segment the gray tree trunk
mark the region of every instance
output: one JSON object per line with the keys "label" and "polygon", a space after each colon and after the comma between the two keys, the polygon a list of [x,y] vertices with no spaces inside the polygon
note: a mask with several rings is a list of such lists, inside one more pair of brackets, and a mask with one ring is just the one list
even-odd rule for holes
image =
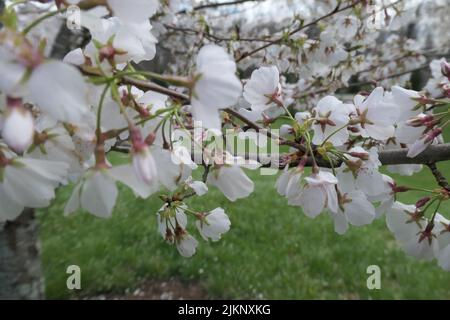
{"label": "gray tree trunk", "polygon": [[40,299],[44,298],[44,283],[42,275],[40,256],[40,249],[38,235],[38,223],[33,209],[25,209],[21,215],[14,221],[5,223],[0,228],[0,299]]}
{"label": "gray tree trunk", "polygon": [[[26,209],[15,221],[0,224],[0,299],[40,299],[44,297],[44,284],[41,267],[39,249],[38,230],[38,226],[33,209]],[[4,8],[4,1],[0,0],[0,14]],[[0,30],[2,25],[0,23]]]}
{"label": "gray tree trunk", "polygon": [[[15,221],[2,224],[0,222],[0,299],[44,299],[44,280],[41,267],[38,222],[32,209],[26,209]],[[75,42],[79,36],[73,36],[63,25],[55,43],[60,43],[53,48],[52,53],[53,57],[60,58],[64,56],[72,47],[80,44]],[[0,0],[0,14],[4,8],[4,0]]]}

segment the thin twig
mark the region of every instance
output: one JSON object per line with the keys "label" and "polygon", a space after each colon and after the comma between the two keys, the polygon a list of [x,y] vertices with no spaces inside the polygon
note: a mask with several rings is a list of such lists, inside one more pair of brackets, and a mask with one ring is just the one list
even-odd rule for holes
{"label": "thin twig", "polygon": [[[358,0],[350,4],[341,8],[339,3],[336,8],[327,14],[309,23],[302,25],[288,33],[290,37],[291,36],[307,28],[316,24],[321,21],[326,19],[340,12],[344,11],[353,7],[363,0]],[[239,62],[248,57],[273,45],[281,43],[285,38],[284,36],[272,41],[253,50],[252,51],[243,53],[236,61]]]}
{"label": "thin twig", "polygon": [[189,96],[171,89],[167,88],[146,80],[140,80],[132,77],[126,76],[124,76],[122,80],[122,84],[132,85],[140,89],[149,90],[164,94],[169,96],[178,100],[185,101],[185,102],[190,101]]}
{"label": "thin twig", "polygon": [[432,173],[435,178],[438,185],[447,190],[450,191],[450,186],[448,182],[441,172],[438,169],[435,162],[432,162],[427,164]]}
{"label": "thin twig", "polygon": [[[260,2],[265,0],[233,0],[235,1],[221,2],[211,3],[200,5],[197,6],[192,9],[192,11],[197,11],[210,8],[215,8],[225,6],[237,5],[242,4],[248,2]],[[177,14],[185,14],[189,11],[185,9],[177,12]]]}
{"label": "thin twig", "polygon": [[224,111],[233,116],[237,118],[253,129],[260,133],[265,134],[270,138],[280,142],[280,144],[285,145],[287,145],[297,149],[298,150],[304,152],[306,152],[306,148],[302,145],[294,141],[286,140],[276,135],[270,131],[263,128],[258,125],[252,121],[251,121],[244,116],[242,115],[238,112],[230,108],[225,108]]}

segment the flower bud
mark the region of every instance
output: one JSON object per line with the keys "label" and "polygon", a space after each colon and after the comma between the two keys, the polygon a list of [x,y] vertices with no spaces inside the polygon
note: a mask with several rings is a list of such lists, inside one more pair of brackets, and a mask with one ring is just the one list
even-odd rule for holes
{"label": "flower bud", "polygon": [[286,137],[293,133],[293,129],[290,125],[284,124],[280,127],[280,136],[282,137]]}
{"label": "flower bud", "polygon": [[217,208],[207,213],[197,213],[196,217],[197,217],[196,225],[199,232],[205,240],[211,239],[213,241],[218,241],[224,233],[228,232],[230,228],[231,223],[228,216],[222,208]]}
{"label": "flower bud", "polygon": [[134,171],[138,178],[144,182],[148,184],[154,183],[157,176],[157,171],[156,164],[153,157],[147,144],[143,141],[141,133],[138,128],[131,128],[130,131],[130,136],[132,144],[132,160]]}
{"label": "flower bud", "polygon": [[450,85],[446,84],[442,86],[442,89],[445,97],[450,98]]}
{"label": "flower bud", "polygon": [[21,99],[8,98],[7,105],[8,103],[8,110],[6,111],[6,115],[4,119],[2,131],[2,136],[4,140],[9,147],[16,152],[21,153],[25,151],[33,142],[34,128],[33,118],[31,112],[22,105]]}
{"label": "flower bud", "polygon": [[410,188],[405,186],[399,186],[394,182],[390,183],[389,182],[390,188],[391,186],[392,191],[391,193],[393,194],[406,192],[410,190]]}
{"label": "flower bud", "polygon": [[442,128],[441,128],[438,127],[433,129],[425,135],[425,138],[424,142],[427,143],[431,142],[438,136],[442,133]]}
{"label": "flower bud", "polygon": [[422,208],[427,202],[428,204],[428,201],[432,198],[428,196],[426,197],[424,197],[418,200],[415,205],[418,208]]}
{"label": "flower bud", "polygon": [[357,133],[361,130],[357,127],[355,126],[352,126],[348,127],[348,130],[353,133]]}
{"label": "flower bud", "polygon": [[145,143],[150,146],[153,145],[153,144],[156,139],[156,134],[153,132],[151,132],[145,139]]}
{"label": "flower bud", "polygon": [[441,62],[441,70],[442,74],[450,80],[450,65],[447,61],[443,60]]}
{"label": "flower bud", "polygon": [[369,160],[369,154],[365,152],[350,152],[349,155],[353,157],[358,158],[362,160]]}
{"label": "flower bud", "polygon": [[113,59],[113,58],[115,54],[115,50],[113,46],[111,45],[106,45],[99,49],[99,58],[100,62],[102,62],[106,59],[107,60]]}
{"label": "flower bud", "polygon": [[416,127],[420,127],[425,125],[430,122],[434,120],[434,117],[435,116],[431,115],[420,114],[408,120],[406,123],[409,126]]}

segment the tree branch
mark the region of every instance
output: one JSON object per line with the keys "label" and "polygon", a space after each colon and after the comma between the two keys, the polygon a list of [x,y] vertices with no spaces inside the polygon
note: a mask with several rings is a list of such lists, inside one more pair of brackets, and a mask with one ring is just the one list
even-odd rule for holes
{"label": "tree branch", "polygon": [[173,26],[166,24],[164,24],[165,28],[177,32],[181,32],[185,34],[201,34],[206,38],[209,40],[216,41],[216,42],[223,41],[233,41],[233,40],[245,42],[265,42],[269,43],[273,40],[268,39],[248,38],[243,38],[221,37],[210,33],[203,30],[199,30],[191,28],[186,28]]}
{"label": "tree branch", "polygon": [[[419,67],[400,72],[394,74],[390,74],[386,76],[371,80],[350,83],[346,86],[343,86],[333,90],[334,92],[340,89],[346,89],[350,88],[359,87],[372,84],[373,85],[381,81],[398,77],[428,68],[428,65],[424,65]],[[308,92],[292,96],[296,99],[301,99],[314,96],[320,94],[329,92],[331,89],[326,87],[317,90]],[[366,70],[362,72],[366,72]]]}
{"label": "tree branch", "polygon": [[450,191],[450,186],[448,182],[441,172],[438,169],[435,162],[431,162],[433,163],[428,163],[427,165],[431,171],[436,180],[438,184],[438,185],[447,190]]}
{"label": "tree branch", "polygon": [[426,150],[415,157],[414,158],[410,158],[406,156],[408,152],[408,148],[393,150],[389,150],[380,152],[379,156],[379,160],[384,164],[396,165],[397,164],[426,164],[430,163],[443,161],[450,160],[450,142],[445,144],[431,145]]}
{"label": "tree branch", "polygon": [[184,102],[188,102],[190,100],[189,96],[171,89],[167,88],[146,80],[142,80],[136,79],[132,77],[126,76],[125,75],[122,79],[122,83],[132,85],[140,89],[149,90],[164,94],[176,99]]}
{"label": "tree branch", "polygon": [[[425,151],[413,158],[407,157],[408,150],[407,148],[391,150],[386,150],[378,152],[379,159],[382,165],[389,165],[412,164],[422,164],[429,165],[438,162],[450,160],[450,143],[445,143],[447,144],[432,145],[428,147]],[[318,158],[318,165],[322,167],[331,167],[331,165],[328,161]],[[333,167],[338,167],[343,163],[340,161],[333,162]],[[292,165],[297,165],[298,161],[292,163]],[[308,161],[307,165],[310,165],[310,161]],[[283,164],[280,168],[284,168]]]}
{"label": "tree branch", "polygon": [[[197,11],[210,8],[215,8],[225,6],[236,5],[248,2],[260,2],[265,0],[233,0],[235,1],[221,2],[211,3],[200,5],[197,6],[192,9],[192,11]],[[186,14],[188,11],[185,9],[177,12],[177,14]]]}
{"label": "tree branch", "polygon": [[[431,145],[423,152],[413,158],[407,157],[408,149],[406,148],[394,150],[388,150],[379,152],[379,160],[384,165],[413,164],[425,164],[429,166],[437,162],[450,160],[450,143],[445,144]],[[122,77],[122,83],[132,85],[144,90],[150,90],[165,94],[186,103],[189,103],[190,99],[188,95],[169,89],[146,80],[141,80],[126,76]],[[261,133],[265,134],[270,138],[279,141],[279,143],[290,146],[306,154],[306,148],[302,145],[294,141],[286,140],[276,135],[243,116],[236,111],[230,108],[226,108],[224,111],[240,120],[250,127]],[[331,167],[331,164],[327,161],[319,158],[318,161],[319,166],[326,167]],[[342,163],[338,161],[332,164],[335,168]]]}
{"label": "tree branch", "polygon": [[307,151],[305,147],[302,145],[293,141],[286,140],[263,128],[246,118],[236,111],[230,108],[227,108],[223,110],[231,115],[232,115],[240,120],[250,127],[258,132],[265,134],[270,138],[276,140],[278,140],[281,144],[290,146],[300,151],[305,152]]}
{"label": "tree branch", "polygon": [[376,83],[381,81],[398,77],[411,73],[425,69],[429,67],[428,64],[419,67],[392,74],[382,77],[373,80],[358,82],[351,83],[347,86],[345,88],[357,87],[370,84]]}
{"label": "tree branch", "polygon": [[[334,10],[323,16],[307,24],[302,25],[290,32],[289,33],[289,37],[307,28],[316,24],[321,21],[326,19],[340,12],[344,11],[353,7],[364,0],[357,0],[352,3],[348,5],[341,8],[339,3]],[[239,62],[248,57],[275,44],[281,43],[285,38],[284,36],[272,41],[253,50],[249,52],[243,53],[236,61]]]}

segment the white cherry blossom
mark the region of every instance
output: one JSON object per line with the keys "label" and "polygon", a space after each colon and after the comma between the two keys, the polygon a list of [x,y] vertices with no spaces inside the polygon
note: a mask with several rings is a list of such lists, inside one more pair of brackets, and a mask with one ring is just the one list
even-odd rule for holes
{"label": "white cherry blossom", "polygon": [[275,65],[270,67],[261,67],[253,72],[250,79],[245,85],[243,95],[247,102],[251,105],[251,109],[257,112],[261,112],[269,108],[274,104],[279,106],[283,104],[281,93],[280,77],[278,69]]}
{"label": "white cherry blossom", "polygon": [[314,136],[312,142],[317,145],[322,144],[328,137],[329,142],[336,146],[340,146],[345,143],[349,136],[348,132],[344,125],[349,124],[349,107],[345,105],[339,100],[332,96],[326,96],[319,101],[315,109],[312,109],[316,112],[314,126],[313,124]]}
{"label": "white cherry blossom", "polygon": [[221,236],[225,233],[229,231],[231,223],[228,216],[222,208],[217,208],[207,213],[199,213],[197,219],[196,224],[197,228],[202,236],[206,240],[211,239],[212,241],[216,241],[220,240]]}
{"label": "white cherry blossom", "polygon": [[334,220],[335,230],[338,234],[344,234],[348,229],[348,225],[359,226],[370,224],[374,219],[376,215],[374,206],[367,199],[365,194],[361,191],[353,191],[353,192],[341,194],[339,197],[339,204],[337,212],[331,212],[331,215]]}
{"label": "white cherry blossom", "polygon": [[219,109],[233,106],[238,100],[242,92],[242,84],[236,76],[236,64],[224,49],[215,45],[207,45],[202,48],[197,56],[196,73],[194,78],[195,84],[193,89],[191,102],[192,110],[195,120],[202,121],[202,125],[207,128],[211,128],[220,129],[220,118]]}
{"label": "white cherry blossom", "polygon": [[191,235],[187,233],[184,231],[183,233],[178,236],[177,237],[176,242],[176,246],[180,254],[184,257],[189,258],[193,256],[196,252],[196,249],[198,245],[198,241]]}
{"label": "white cherry blossom", "polygon": [[355,95],[354,102],[360,122],[360,134],[364,137],[370,137],[377,140],[385,140],[393,136],[394,136],[394,125],[396,122],[399,115],[398,108],[393,107],[390,101],[386,101],[383,88],[378,87],[366,98],[360,95]]}
{"label": "white cherry blossom", "polygon": [[0,197],[2,205],[0,209],[0,221],[13,220],[20,214],[25,207],[36,208],[40,208],[47,207],[55,196],[55,188],[66,181],[68,170],[68,166],[66,163],[53,161],[45,161],[36,159],[22,158],[8,158],[2,155],[0,163],[0,170],[2,173],[2,178],[0,182]]}
{"label": "white cherry blossom", "polygon": [[335,187],[338,182],[337,178],[331,173],[323,170],[304,178],[305,184],[301,187],[300,192],[297,196],[290,198],[290,204],[294,205],[298,205],[302,207],[304,213],[309,217],[314,218],[327,208],[334,212],[338,210],[338,201]]}
{"label": "white cherry blossom", "polygon": [[435,238],[433,229],[428,229],[428,220],[422,216],[415,206],[411,205],[405,205],[397,201],[386,214],[386,220],[388,228],[391,230],[406,252],[410,255],[420,259],[429,260],[433,259],[437,253],[439,248],[438,243]]}

